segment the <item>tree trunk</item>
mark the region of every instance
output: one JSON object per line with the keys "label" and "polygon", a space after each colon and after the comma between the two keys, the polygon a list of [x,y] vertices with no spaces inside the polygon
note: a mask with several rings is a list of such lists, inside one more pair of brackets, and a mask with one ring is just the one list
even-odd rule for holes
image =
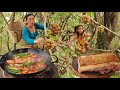
{"label": "tree trunk", "polygon": [[15,12],[12,12],[12,14],[10,18],[10,24],[12,24],[14,22],[15,18]]}
{"label": "tree trunk", "polygon": [[1,27],[0,29],[0,55],[2,52],[2,33],[3,29]]}
{"label": "tree trunk", "polygon": [[2,37],[0,35],[0,51],[2,54]]}
{"label": "tree trunk", "polygon": [[[111,30],[115,32],[117,28],[118,13],[116,12],[104,12],[104,14],[100,14],[103,12],[99,12],[96,14],[95,12],[96,21],[105,26]],[[106,50],[111,49],[111,42],[114,37],[114,35],[106,30],[103,31],[105,32],[98,32],[97,36],[97,40],[96,47],[99,49],[105,49]]]}
{"label": "tree trunk", "polygon": [[39,23],[43,23],[43,21],[44,21],[41,13],[39,13],[38,17],[38,21]]}
{"label": "tree trunk", "polygon": [[[118,17],[118,13],[116,12],[105,12],[104,15],[104,26],[105,26],[115,32],[116,30],[117,32],[117,25]],[[107,49],[111,49],[111,42],[115,35],[105,30],[105,34],[104,32],[105,36],[106,39],[104,40],[107,42],[104,42],[106,50]]]}
{"label": "tree trunk", "polygon": [[[104,49],[105,45],[104,47],[104,33],[98,32],[97,35],[97,40],[96,47],[99,49]],[[103,25],[104,25],[104,13],[102,12],[95,12],[94,15],[95,18],[94,19],[99,23]]]}

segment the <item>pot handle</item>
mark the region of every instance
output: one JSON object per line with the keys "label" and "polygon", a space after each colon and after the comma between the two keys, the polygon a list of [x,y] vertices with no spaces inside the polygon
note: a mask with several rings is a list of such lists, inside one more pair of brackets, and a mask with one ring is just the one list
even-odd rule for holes
{"label": "pot handle", "polygon": [[117,57],[120,59],[120,50],[118,49],[114,51]]}
{"label": "pot handle", "polygon": [[2,56],[4,55],[0,55],[0,57]]}
{"label": "pot handle", "polygon": [[[2,65],[1,58],[0,60],[0,67]],[[4,55],[0,55],[0,59],[2,56]]]}
{"label": "pot handle", "polygon": [[2,64],[2,62],[0,62],[0,67]]}
{"label": "pot handle", "polygon": [[55,55],[50,55],[53,56],[57,59],[51,63],[58,63],[58,57]]}

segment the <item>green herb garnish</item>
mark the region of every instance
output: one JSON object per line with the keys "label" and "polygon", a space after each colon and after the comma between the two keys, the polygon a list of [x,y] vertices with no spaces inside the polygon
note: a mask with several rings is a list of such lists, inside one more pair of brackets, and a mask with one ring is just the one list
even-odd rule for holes
{"label": "green herb garnish", "polygon": [[27,61],[23,63],[22,62],[22,66],[28,66],[32,65],[32,61],[30,60],[28,61]]}
{"label": "green herb garnish", "polygon": [[44,70],[42,68],[38,68],[38,71]]}
{"label": "green herb garnish", "polygon": [[14,57],[24,57],[28,55],[28,53],[22,53],[18,54],[12,56]]}
{"label": "green herb garnish", "polygon": [[6,65],[5,70],[13,74],[16,74],[20,72],[21,71],[17,68],[11,66],[7,66]]}

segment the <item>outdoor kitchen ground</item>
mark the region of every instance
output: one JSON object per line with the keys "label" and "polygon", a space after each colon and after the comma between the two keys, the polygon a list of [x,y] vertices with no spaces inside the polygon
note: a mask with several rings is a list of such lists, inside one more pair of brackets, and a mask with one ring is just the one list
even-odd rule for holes
{"label": "outdoor kitchen ground", "polygon": [[14,77],[8,74],[1,69],[3,68],[0,68],[0,78],[14,78]]}
{"label": "outdoor kitchen ground", "polygon": [[[57,66],[53,64],[52,63],[51,68],[49,71],[45,72],[45,74],[42,74],[45,76],[36,77],[32,77],[35,78],[57,78],[58,77],[58,73]],[[16,78],[11,75],[7,73],[3,70],[2,69],[0,66],[0,78]]]}

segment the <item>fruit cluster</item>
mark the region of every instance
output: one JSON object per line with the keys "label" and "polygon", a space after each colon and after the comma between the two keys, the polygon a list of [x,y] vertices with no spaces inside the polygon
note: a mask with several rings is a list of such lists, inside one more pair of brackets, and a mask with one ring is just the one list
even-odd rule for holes
{"label": "fruit cluster", "polygon": [[103,26],[99,25],[99,27],[98,25],[96,29],[97,31],[98,32],[103,32],[104,30]]}
{"label": "fruit cluster", "polygon": [[80,18],[82,23],[87,24],[91,23],[90,22],[90,18],[87,14],[83,14]]}
{"label": "fruit cluster", "polygon": [[55,36],[56,34],[57,36],[59,29],[60,31],[60,27],[59,24],[55,23],[53,24],[51,24],[50,27],[51,35]]}
{"label": "fruit cluster", "polygon": [[49,49],[51,50],[54,49],[55,45],[54,42],[49,39],[47,39],[44,44],[44,49],[50,50]]}

